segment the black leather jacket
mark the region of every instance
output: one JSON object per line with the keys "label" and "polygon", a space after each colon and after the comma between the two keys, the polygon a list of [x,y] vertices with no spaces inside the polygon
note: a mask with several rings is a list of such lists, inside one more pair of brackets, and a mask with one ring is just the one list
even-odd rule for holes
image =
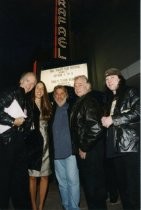
{"label": "black leather jacket", "polygon": [[[128,87],[124,87],[120,93],[116,98],[117,102],[114,111],[113,116],[112,114],[113,123],[108,130],[107,136],[108,135],[112,140],[115,154],[118,153],[132,152],[136,152],[139,151],[139,143],[140,133],[139,135],[140,127],[140,101],[138,92],[133,88]],[[107,139],[107,149],[110,145],[110,141],[111,140]]]}
{"label": "black leather jacket", "polygon": [[98,140],[103,133],[103,131],[102,126],[100,121],[102,114],[103,114],[99,104],[95,97],[93,96],[92,92],[90,92],[85,95],[79,98],[73,108],[71,114],[71,133],[72,137],[75,141],[78,149],[80,148],[81,150],[85,152],[89,152],[93,147],[96,141],[97,140]]}
{"label": "black leather jacket", "polygon": [[[26,132],[30,129],[31,125],[32,111],[29,101],[27,100],[25,92],[23,88],[19,87],[15,88],[12,88],[8,90],[4,91],[0,93],[0,124],[4,125],[8,125],[12,127],[11,128],[3,133],[0,134],[0,138],[8,138],[12,136],[15,132],[16,131],[26,134]],[[24,124],[19,127],[13,126],[13,124],[14,118],[9,115],[5,112],[4,113],[4,108],[5,108],[9,107],[14,99],[16,99],[19,103],[21,107],[24,111],[25,108],[27,111],[27,116],[28,116],[25,121]]]}

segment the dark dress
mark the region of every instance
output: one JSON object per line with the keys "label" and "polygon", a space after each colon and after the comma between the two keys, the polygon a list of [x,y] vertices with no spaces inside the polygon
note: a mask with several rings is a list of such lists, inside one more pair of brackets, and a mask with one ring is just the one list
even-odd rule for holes
{"label": "dark dress", "polygon": [[47,121],[40,118],[40,111],[36,104],[34,104],[34,114],[33,112],[34,118],[35,134],[33,141],[34,142],[34,146],[32,160],[29,169],[29,175],[31,176],[38,177],[43,176],[47,176],[51,174],[50,164],[49,155],[49,148],[48,143],[49,145],[48,139],[48,135],[47,128],[48,130],[48,125]]}
{"label": "dark dress", "polygon": [[39,127],[39,122],[40,112],[36,105],[37,104],[33,104],[33,122],[31,128],[31,130],[27,138],[26,139],[27,148],[28,156],[28,168],[31,169],[38,170],[38,172],[41,168],[42,159],[43,147],[43,138],[40,132]]}

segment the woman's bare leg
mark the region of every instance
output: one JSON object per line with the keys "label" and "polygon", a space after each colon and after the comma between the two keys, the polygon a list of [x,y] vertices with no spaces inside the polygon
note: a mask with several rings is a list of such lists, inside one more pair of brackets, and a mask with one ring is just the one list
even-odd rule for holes
{"label": "woman's bare leg", "polygon": [[43,210],[44,203],[47,191],[48,187],[48,176],[44,176],[40,178],[40,182],[39,197],[39,209],[37,210]]}
{"label": "woman's bare leg", "polygon": [[37,190],[37,178],[32,176],[31,175],[29,179],[30,181],[29,180],[30,188],[30,193],[32,205],[32,209],[35,210],[37,210],[36,200]]}

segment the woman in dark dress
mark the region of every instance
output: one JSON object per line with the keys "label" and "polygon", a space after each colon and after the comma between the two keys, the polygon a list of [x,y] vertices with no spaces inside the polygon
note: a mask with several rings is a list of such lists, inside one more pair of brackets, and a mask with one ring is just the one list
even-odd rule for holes
{"label": "woman in dark dress", "polygon": [[[37,159],[31,163],[31,167],[29,168],[30,184],[30,190],[32,205],[33,210],[42,210],[43,208],[45,198],[48,187],[48,177],[51,173],[50,163],[49,154],[49,147],[48,130],[47,132],[48,126],[48,120],[50,119],[51,113],[51,105],[48,98],[48,94],[45,85],[42,81],[39,81],[35,87],[35,90],[33,100],[33,107],[34,125],[33,125],[35,130],[38,130],[38,135],[36,134],[35,138],[39,137],[39,138],[42,142],[43,139],[43,148],[42,155],[41,159]],[[36,201],[37,187],[37,178],[40,178],[39,183],[39,206],[37,207]],[[40,145],[42,143],[38,141]],[[40,133],[42,138],[40,138],[40,137]],[[35,148],[37,148],[36,145]]]}

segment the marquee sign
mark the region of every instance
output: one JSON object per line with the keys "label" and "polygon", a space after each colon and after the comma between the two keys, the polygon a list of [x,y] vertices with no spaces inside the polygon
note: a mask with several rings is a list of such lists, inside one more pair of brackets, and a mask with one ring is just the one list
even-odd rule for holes
{"label": "marquee sign", "polygon": [[63,85],[72,86],[73,88],[74,82],[74,77],[78,76],[79,75],[84,75],[88,77],[88,70],[87,63],[82,63],[80,64],[67,66],[61,67],[50,69],[45,69],[41,70],[41,79],[45,84],[47,88],[48,92],[52,92],[55,86],[58,85]]}

